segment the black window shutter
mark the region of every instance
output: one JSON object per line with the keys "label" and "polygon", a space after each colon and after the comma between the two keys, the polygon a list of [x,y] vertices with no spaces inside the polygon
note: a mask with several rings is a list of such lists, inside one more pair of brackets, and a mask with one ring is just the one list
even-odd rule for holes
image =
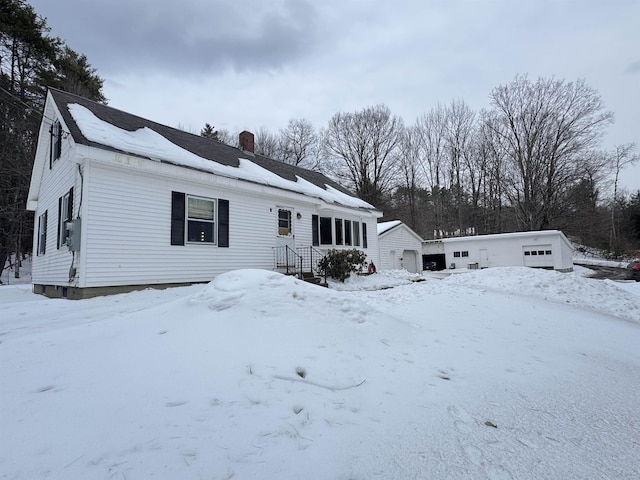
{"label": "black window shutter", "polygon": [[367,226],[366,222],[362,222],[362,226],[363,244],[363,248],[368,248],[367,230]]}
{"label": "black window shutter", "polygon": [[312,245],[315,246],[319,246],[319,219],[318,215],[312,215]]}
{"label": "black window shutter", "polygon": [[185,194],[181,192],[172,192],[171,221],[171,245],[185,245]]}
{"label": "black window shutter", "polygon": [[42,234],[42,217],[39,217],[38,225],[37,246],[37,255],[43,254],[42,253],[42,244],[41,240]]}
{"label": "black window shutter", "polygon": [[54,151],[54,125],[51,125],[50,130],[50,149],[49,154],[50,152],[49,159],[49,166],[50,170],[52,168]]}
{"label": "black window shutter", "polygon": [[54,160],[60,158],[62,149],[62,128],[60,123],[59,122],[55,125],[57,126],[56,132],[56,140],[55,149]]}
{"label": "black window shutter", "polygon": [[57,239],[57,247],[60,248],[61,244],[61,235],[62,223],[65,221],[62,217],[62,215],[63,197],[59,197],[58,208],[58,218]]}
{"label": "black window shutter", "polygon": [[229,200],[219,199],[218,202],[218,247],[229,247]]}
{"label": "black window shutter", "polygon": [[69,191],[68,210],[68,221],[71,221],[73,218],[73,213],[74,197],[73,199],[74,193],[74,187],[71,187]]}
{"label": "black window shutter", "polygon": [[43,223],[43,233],[42,238],[41,253],[44,254],[46,253],[47,232],[48,214],[48,210],[45,210],[44,214]]}

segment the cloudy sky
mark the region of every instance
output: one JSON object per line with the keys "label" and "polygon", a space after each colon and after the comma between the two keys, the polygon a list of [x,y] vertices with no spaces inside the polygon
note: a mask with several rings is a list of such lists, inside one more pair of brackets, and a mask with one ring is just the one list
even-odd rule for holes
{"label": "cloudy sky", "polygon": [[[234,132],[265,127],[275,133],[293,118],[307,118],[319,129],[337,112],[350,112],[383,103],[408,124],[438,104],[461,98],[474,109],[488,107],[490,90],[513,79],[518,74],[584,81],[599,92],[607,110],[613,111],[617,120],[604,139],[604,147],[633,142],[640,144],[640,2],[636,0],[414,0],[377,1],[353,0],[112,0],[103,3],[90,0],[28,0],[38,14],[47,18],[52,35],[62,37],[72,49],[85,54],[104,80],[104,92],[111,106],[172,126],[177,126],[198,133],[205,123]],[[640,165],[625,171],[625,187],[640,190]]]}

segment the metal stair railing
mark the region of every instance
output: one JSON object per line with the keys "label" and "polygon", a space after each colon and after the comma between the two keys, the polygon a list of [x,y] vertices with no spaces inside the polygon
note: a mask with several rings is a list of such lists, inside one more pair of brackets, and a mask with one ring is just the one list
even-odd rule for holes
{"label": "metal stair railing", "polygon": [[306,272],[311,273],[315,276],[316,275],[320,276],[326,285],[326,271],[320,267],[320,262],[325,256],[323,253],[311,246],[307,247],[302,247],[295,249],[302,260],[301,265],[301,272]]}
{"label": "metal stair railing", "polygon": [[301,274],[303,261],[302,257],[287,245],[283,246],[272,247],[274,256],[274,266],[276,269],[281,268],[285,269],[286,275],[297,275]]}

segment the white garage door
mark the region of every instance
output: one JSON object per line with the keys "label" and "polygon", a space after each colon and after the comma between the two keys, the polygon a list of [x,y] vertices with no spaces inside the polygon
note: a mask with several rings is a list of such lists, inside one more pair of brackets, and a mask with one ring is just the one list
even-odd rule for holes
{"label": "white garage door", "polygon": [[415,251],[408,250],[404,250],[402,255],[403,261],[403,268],[412,273],[417,273],[417,255]]}
{"label": "white garage door", "polygon": [[524,265],[531,267],[554,267],[553,258],[553,253],[551,245],[547,245],[536,245],[524,246],[523,249]]}

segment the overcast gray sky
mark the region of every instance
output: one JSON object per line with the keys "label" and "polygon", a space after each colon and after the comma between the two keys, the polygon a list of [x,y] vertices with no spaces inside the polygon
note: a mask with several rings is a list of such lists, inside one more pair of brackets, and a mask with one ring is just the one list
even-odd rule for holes
{"label": "overcast gray sky", "polygon": [[[455,99],[463,99],[474,109],[488,107],[490,90],[520,74],[584,81],[599,92],[607,110],[615,112],[616,121],[603,141],[606,148],[633,141],[640,146],[640,0],[396,0],[392,1],[338,0],[113,0],[104,3],[91,0],[28,0],[39,15],[46,17],[53,36],[62,37],[72,49],[84,54],[105,81],[104,92],[111,106],[172,126],[179,126],[197,134],[206,123],[234,132],[265,127],[275,133],[292,118],[307,118],[319,129],[337,112],[350,112],[383,103],[408,124],[438,104],[446,104]],[[640,190],[640,165],[625,172],[625,187]]]}

